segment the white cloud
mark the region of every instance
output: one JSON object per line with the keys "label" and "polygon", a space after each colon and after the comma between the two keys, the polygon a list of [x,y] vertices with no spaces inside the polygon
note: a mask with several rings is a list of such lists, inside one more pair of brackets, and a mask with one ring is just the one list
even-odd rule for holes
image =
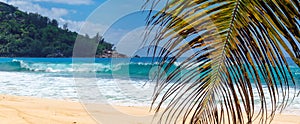
{"label": "white cloud", "polygon": [[38,2],[46,2],[59,3],[73,5],[88,5],[93,3],[93,1],[91,0],[33,0],[31,1]]}
{"label": "white cloud", "polygon": [[68,14],[69,13],[68,10],[60,8],[51,8],[51,10],[47,12],[51,12],[51,14],[51,15],[49,14],[48,17],[52,17],[50,16],[52,15],[53,18],[56,18],[61,17]]}
{"label": "white cloud", "polygon": [[61,8],[53,8],[49,9],[41,7],[39,4],[35,4],[29,1],[11,0],[9,1],[5,0],[0,0],[2,2],[4,2],[12,5],[17,7],[21,10],[26,12],[37,13],[41,14],[42,15],[50,18],[51,19],[56,19],[58,22],[60,26],[61,26],[66,23],[68,23],[68,26],[69,30],[78,32],[80,29],[80,27],[85,23],[80,21],[76,21],[66,20],[62,18],[62,17],[70,13],[74,13],[74,10],[69,11],[65,9]]}
{"label": "white cloud", "polygon": [[95,36],[98,33],[102,35],[108,27],[104,25],[100,24],[93,23],[88,21],[78,21],[66,20],[62,18],[57,19],[57,20],[59,23],[61,27],[62,25],[67,23],[68,24],[68,28],[69,30],[78,32],[80,34],[87,34],[91,37]]}
{"label": "white cloud", "polygon": [[[61,8],[51,8],[49,9],[41,7],[40,5],[32,2],[33,1],[42,1],[46,2],[51,0],[30,0],[26,1],[22,0],[0,0],[2,2],[4,2],[10,4],[19,8],[20,10],[33,13],[38,13],[51,19],[56,19],[61,27],[65,24],[67,23],[68,25],[68,29],[72,31],[78,32],[81,34],[87,34],[90,36],[94,36],[99,32],[100,34],[104,32],[104,31],[107,27],[103,25],[90,22],[86,21],[77,21],[67,20],[62,17],[71,13],[76,13],[76,11],[74,10],[69,10]],[[78,4],[87,4],[93,1],[89,0],[72,0],[74,1],[66,0],[53,0],[51,2],[55,2],[66,3],[70,2]]]}
{"label": "white cloud", "polygon": [[0,0],[0,2],[8,3],[7,2],[7,0]]}
{"label": "white cloud", "polygon": [[52,19],[57,19],[62,17],[63,16],[67,15],[69,13],[68,10],[61,8],[53,8],[49,9],[41,7],[39,4],[35,4],[28,1],[24,1],[16,0],[12,1],[13,0],[9,1],[3,1],[14,6],[18,7],[20,10],[33,13],[38,13],[44,16],[46,16]]}
{"label": "white cloud", "polygon": [[66,20],[62,18],[61,18],[57,19],[57,20],[60,25],[61,26],[67,23],[68,24],[68,28],[69,30],[78,32],[83,24],[84,24],[84,21],[78,21]]}
{"label": "white cloud", "polygon": [[101,35],[103,35],[108,27],[108,26],[102,24],[90,22],[88,21],[87,21],[83,23],[81,28],[79,32],[81,34],[88,34],[90,36],[94,36],[98,33]]}

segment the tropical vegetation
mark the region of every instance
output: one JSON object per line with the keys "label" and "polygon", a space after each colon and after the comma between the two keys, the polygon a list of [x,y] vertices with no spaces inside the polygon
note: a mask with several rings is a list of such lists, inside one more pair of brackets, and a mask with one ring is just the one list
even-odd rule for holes
{"label": "tropical vegetation", "polygon": [[98,45],[97,52],[96,54],[102,54],[106,50],[112,50],[113,45],[104,41],[104,38],[98,34],[94,37],[91,38],[87,35],[81,35],[75,32],[68,30],[67,24],[60,28],[57,20],[52,19],[52,20],[47,17],[42,16],[36,13],[26,13],[19,10],[16,7],[0,2],[0,57],[72,57],[73,47],[74,49],[74,44],[77,38],[83,42],[88,46],[92,45],[94,46]]}
{"label": "tropical vegetation", "polygon": [[[181,123],[231,123],[252,123],[255,119],[262,123],[266,123],[271,122],[276,112],[284,109],[292,100],[296,94],[289,89],[296,87],[296,83],[287,61],[285,57],[290,57],[300,67],[300,41],[299,0],[171,0],[158,12],[153,11],[149,14],[148,27],[149,32],[155,30],[158,32],[154,39],[150,44],[155,45],[161,44],[165,49],[156,51],[162,59],[161,65],[164,70],[160,71],[168,71],[173,64],[186,53],[193,52],[170,74],[161,73],[158,77],[155,91],[153,105],[157,102],[156,111],[160,111],[162,105],[166,104],[167,106],[160,119],[160,123],[174,123],[181,119]],[[144,8],[156,9],[159,3],[166,4],[161,0],[147,0]],[[256,91],[259,100],[254,99]],[[156,30],[154,26],[161,26]],[[173,56],[170,61],[168,56]],[[184,72],[187,68],[189,72]]]}

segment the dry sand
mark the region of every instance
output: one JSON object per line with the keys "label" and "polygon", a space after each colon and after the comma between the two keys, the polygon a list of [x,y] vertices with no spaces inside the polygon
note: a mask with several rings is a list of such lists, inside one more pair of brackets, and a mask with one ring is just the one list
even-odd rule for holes
{"label": "dry sand", "polygon": [[[0,95],[0,124],[97,124],[94,118],[91,117],[85,109],[82,104],[77,102],[73,102],[58,100],[42,99],[38,98],[24,97],[4,95]],[[120,106],[98,105],[88,105],[87,107],[97,120],[101,120],[101,124],[149,124],[152,119],[153,112],[149,112],[149,109],[146,107],[134,107]],[[274,120],[272,124],[300,124],[300,116],[292,115],[277,115]],[[99,108],[92,111],[88,108]]]}

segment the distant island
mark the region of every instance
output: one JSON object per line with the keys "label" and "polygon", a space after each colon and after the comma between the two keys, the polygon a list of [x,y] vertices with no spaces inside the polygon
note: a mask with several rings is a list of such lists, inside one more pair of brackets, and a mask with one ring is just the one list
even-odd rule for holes
{"label": "distant island", "polygon": [[47,17],[42,16],[36,13],[27,13],[21,11],[16,7],[0,2],[0,57],[72,57],[73,50],[75,41],[80,39],[86,45],[91,47],[91,45],[95,46],[98,44],[95,57],[106,58],[116,57],[121,58],[128,57],[113,50],[113,44],[106,42],[103,37],[98,34],[95,36],[90,38],[88,35],[81,35],[75,32],[69,30],[66,23],[62,28],[58,26],[57,20],[52,19],[52,20]]}

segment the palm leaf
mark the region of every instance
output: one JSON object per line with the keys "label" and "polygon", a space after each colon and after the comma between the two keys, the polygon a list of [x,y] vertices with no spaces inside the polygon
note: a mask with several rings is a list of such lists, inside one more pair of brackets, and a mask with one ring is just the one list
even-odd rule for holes
{"label": "palm leaf", "polygon": [[[257,119],[262,123],[266,123],[271,121],[276,111],[284,109],[289,102],[295,97],[296,93],[290,91],[290,87],[295,87],[295,82],[287,61],[285,57],[286,52],[298,66],[300,65],[299,12],[299,0],[173,0],[168,2],[167,6],[153,16],[149,13],[148,26],[149,32],[154,30],[155,25],[160,25],[158,32],[151,44],[154,45],[162,44],[165,49],[161,50],[156,49],[162,59],[161,66],[165,72],[172,72],[170,73],[161,73],[158,77],[153,104],[158,101],[157,111],[159,111],[163,104],[167,105],[166,109],[161,117],[161,123],[174,123],[181,119],[183,123],[250,123]],[[188,57],[175,69],[171,70],[172,64],[192,50],[193,54]],[[158,3],[163,1],[157,0],[147,0],[145,7],[149,4],[151,9],[155,8]],[[258,94],[260,105],[255,104],[255,90]]]}

